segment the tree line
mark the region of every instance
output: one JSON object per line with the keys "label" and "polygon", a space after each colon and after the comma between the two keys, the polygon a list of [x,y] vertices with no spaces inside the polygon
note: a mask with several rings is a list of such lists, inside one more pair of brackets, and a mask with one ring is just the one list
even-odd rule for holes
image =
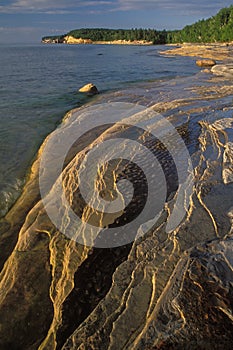
{"label": "tree line", "polygon": [[58,42],[63,42],[65,36],[72,36],[75,38],[89,39],[93,41],[113,41],[115,40],[140,41],[152,42],[154,44],[183,43],[184,42],[200,43],[211,42],[224,42],[233,41],[233,4],[230,7],[221,9],[215,16],[205,20],[203,19],[191,25],[186,26],[181,30],[165,31],[167,30],[159,31],[152,29],[135,28],[131,29],[117,29],[95,28],[85,28],[73,30],[65,35],[57,36],[50,36],[42,38],[42,40],[55,40]]}
{"label": "tree line", "polygon": [[216,15],[212,17],[205,20],[201,20],[191,25],[186,26],[182,30],[173,32],[168,34],[167,39],[167,43],[184,42],[195,42],[199,43],[214,42],[226,42],[233,41],[233,5],[229,6],[231,7],[221,9]]}
{"label": "tree line", "polygon": [[141,29],[143,28],[137,29],[138,28],[132,29],[113,29],[95,28],[93,29],[81,29],[73,30],[67,34],[76,38],[90,39],[93,41],[112,41],[116,40],[139,41],[144,41],[151,42],[154,44],[164,43],[166,39],[166,31],[157,31],[153,29]]}

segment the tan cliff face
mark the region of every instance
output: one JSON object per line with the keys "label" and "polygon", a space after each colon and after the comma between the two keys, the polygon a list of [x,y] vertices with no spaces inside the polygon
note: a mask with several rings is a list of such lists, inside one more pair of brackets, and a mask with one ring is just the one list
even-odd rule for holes
{"label": "tan cliff face", "polygon": [[63,43],[70,44],[92,44],[92,40],[88,39],[79,38],[75,38],[72,36],[65,36],[63,42]]}
{"label": "tan cliff face", "polygon": [[62,39],[58,39],[46,38],[42,40],[42,43],[51,44],[63,43],[66,44],[104,44],[123,45],[153,45],[153,42],[148,42],[144,40],[136,40],[132,41],[126,40],[103,41],[92,41],[91,39],[75,38],[72,36],[67,35]]}

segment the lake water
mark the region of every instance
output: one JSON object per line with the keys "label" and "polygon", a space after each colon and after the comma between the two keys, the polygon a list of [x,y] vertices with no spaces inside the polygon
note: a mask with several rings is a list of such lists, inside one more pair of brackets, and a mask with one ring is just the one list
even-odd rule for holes
{"label": "lake water", "polygon": [[102,94],[109,91],[129,89],[134,90],[141,82],[153,82],[194,75],[199,69],[194,65],[194,60],[187,57],[162,57],[158,52],[166,47],[160,46],[142,47],[138,46],[84,45],[71,46],[59,45],[1,45],[0,62],[1,67],[0,80],[0,216],[5,214],[18,196],[25,182],[25,177],[40,145],[46,136],[61,122],[62,118],[67,111],[91,100],[77,92],[85,83],[94,82]]}

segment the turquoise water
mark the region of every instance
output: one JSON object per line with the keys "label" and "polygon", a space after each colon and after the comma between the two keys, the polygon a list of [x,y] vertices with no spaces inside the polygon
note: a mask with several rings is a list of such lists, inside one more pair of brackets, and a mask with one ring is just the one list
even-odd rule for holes
{"label": "turquoise water", "polygon": [[66,112],[91,100],[77,92],[82,85],[91,82],[96,84],[101,93],[114,90],[122,90],[128,88],[132,90],[141,82],[154,81],[192,75],[198,71],[192,59],[184,57],[163,57],[157,52],[166,48],[162,46],[141,47],[137,46],[90,45],[66,46],[62,45],[1,45],[0,62],[1,67],[0,80],[0,216],[5,214],[19,194],[25,181],[25,177],[40,145],[44,139],[60,122]]}

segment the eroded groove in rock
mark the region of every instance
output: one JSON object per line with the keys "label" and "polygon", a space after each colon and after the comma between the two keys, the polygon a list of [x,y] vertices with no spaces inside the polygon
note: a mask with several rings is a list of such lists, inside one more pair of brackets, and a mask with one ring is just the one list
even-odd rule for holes
{"label": "eroded groove in rock", "polygon": [[57,349],[60,349],[67,339],[73,332],[87,317],[93,310],[104,296],[105,296],[112,284],[112,275],[118,265],[122,263],[127,257],[131,247],[131,245],[122,247],[109,249],[98,249],[94,248],[89,254],[88,257],[79,268],[74,277],[74,288],[63,304],[62,313],[62,324],[57,332]]}

